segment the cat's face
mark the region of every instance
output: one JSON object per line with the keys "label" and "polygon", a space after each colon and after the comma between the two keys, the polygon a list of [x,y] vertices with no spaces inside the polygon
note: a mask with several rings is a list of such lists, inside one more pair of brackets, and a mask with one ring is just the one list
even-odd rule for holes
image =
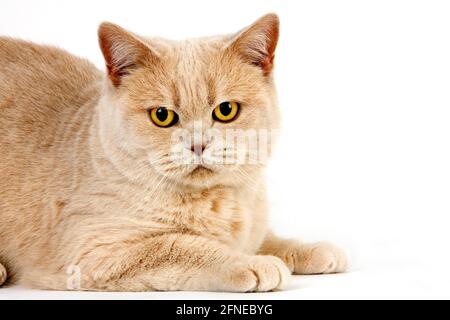
{"label": "cat's face", "polygon": [[107,63],[109,78],[106,101],[110,110],[104,111],[110,124],[120,135],[114,137],[123,152],[136,160],[136,165],[160,175],[162,179],[174,181],[187,185],[206,186],[231,183],[248,178],[256,170],[260,170],[270,154],[274,131],[279,125],[279,115],[272,75],[273,59],[278,36],[278,18],[274,15],[267,15],[248,28],[235,35],[191,40],[179,42],[160,39],[148,39],[137,37],[114,25],[104,23],[100,28],[100,43]]}

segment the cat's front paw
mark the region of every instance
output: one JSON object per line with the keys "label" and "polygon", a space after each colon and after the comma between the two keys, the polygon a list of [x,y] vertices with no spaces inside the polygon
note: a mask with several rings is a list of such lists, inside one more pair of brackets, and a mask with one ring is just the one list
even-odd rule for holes
{"label": "cat's front paw", "polygon": [[290,271],[281,259],[273,256],[254,256],[241,261],[236,262],[226,267],[221,276],[222,280],[223,290],[234,292],[264,292],[271,291],[283,288],[290,278]]}
{"label": "cat's front paw", "polygon": [[303,244],[292,248],[288,248],[284,255],[283,259],[291,271],[295,274],[325,274],[346,272],[348,265],[348,260],[347,255],[343,250],[328,242],[317,242],[319,243],[307,244]]}

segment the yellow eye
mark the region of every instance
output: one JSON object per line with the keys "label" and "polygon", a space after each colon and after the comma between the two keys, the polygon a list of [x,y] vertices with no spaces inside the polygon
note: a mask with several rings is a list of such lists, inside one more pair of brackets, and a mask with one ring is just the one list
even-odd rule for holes
{"label": "yellow eye", "polygon": [[159,127],[167,128],[168,127],[175,125],[178,121],[178,116],[174,111],[167,109],[163,107],[156,107],[158,108],[154,108],[149,111],[152,122]]}
{"label": "yellow eye", "polygon": [[235,120],[238,115],[240,109],[240,105],[238,103],[234,102],[225,102],[215,107],[215,108],[213,112],[213,119],[217,121],[224,122],[230,122],[234,120]]}

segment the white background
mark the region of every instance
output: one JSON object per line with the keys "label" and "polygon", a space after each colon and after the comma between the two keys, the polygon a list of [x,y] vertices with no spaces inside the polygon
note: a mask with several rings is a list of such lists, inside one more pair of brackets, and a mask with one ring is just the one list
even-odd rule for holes
{"label": "white background", "polygon": [[100,21],[109,20],[144,35],[156,35],[177,39],[235,32],[267,12],[277,12],[281,19],[281,36],[277,54],[276,76],[284,119],[284,129],[277,155],[269,168],[269,182],[273,204],[272,223],[280,234],[311,240],[327,239],[337,241],[351,252],[354,262],[352,271],[346,275],[296,277],[287,291],[256,295],[235,295],[200,293],[161,293],[131,294],[54,293],[24,290],[20,288],[0,289],[0,298],[128,298],[156,299],[161,298],[265,298],[450,298],[449,286],[450,169],[450,3],[445,1],[206,1],[123,1],[34,1],[2,0],[0,4],[0,34],[56,45],[88,58],[103,69],[103,60],[97,45],[96,30]]}

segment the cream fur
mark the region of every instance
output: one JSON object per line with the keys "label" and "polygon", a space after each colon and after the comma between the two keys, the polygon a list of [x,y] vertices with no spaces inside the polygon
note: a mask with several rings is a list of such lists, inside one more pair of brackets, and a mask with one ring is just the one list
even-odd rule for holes
{"label": "cream fur", "polygon": [[[168,105],[179,114],[181,127],[190,129],[195,120],[222,130],[226,128],[274,129],[280,124],[272,72],[274,52],[278,38],[278,18],[271,13],[235,35],[189,40],[178,42],[161,39],[140,37],[112,24],[105,23],[99,28],[100,43],[108,68],[108,78],[88,62],[55,48],[0,37],[0,285],[5,281],[7,269],[10,281],[37,288],[66,290],[69,266],[79,268],[81,277],[80,290],[138,291],[157,290],[201,290],[242,292],[274,290],[283,287],[291,273],[302,274],[339,272],[346,269],[346,259],[341,250],[329,244],[303,245],[291,240],[279,239],[269,232],[266,224],[267,204],[263,178],[264,165],[217,165],[210,171],[194,171],[191,165],[174,165],[167,156],[171,134],[175,128],[158,128],[149,122],[147,110],[150,106]],[[238,120],[229,124],[212,123],[211,107],[230,99],[242,102],[242,110]]]}

